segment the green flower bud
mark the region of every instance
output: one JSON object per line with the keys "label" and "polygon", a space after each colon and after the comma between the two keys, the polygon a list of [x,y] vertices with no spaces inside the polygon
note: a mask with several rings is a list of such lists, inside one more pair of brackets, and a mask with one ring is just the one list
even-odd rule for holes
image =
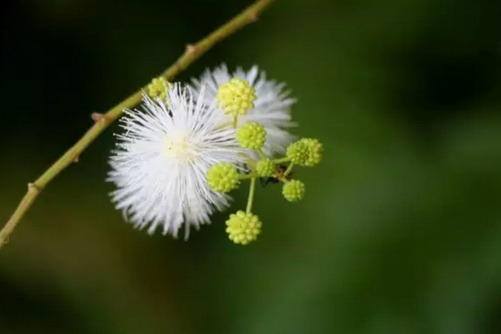
{"label": "green flower bud", "polygon": [[246,245],[251,242],[256,240],[261,231],[262,224],[258,216],[251,213],[247,213],[243,211],[239,210],[236,214],[231,214],[229,219],[225,222],[227,226],[226,231],[229,235],[229,239],[233,241],[236,244]]}
{"label": "green flower bud", "polygon": [[318,139],[312,138],[304,138],[300,140],[307,145],[308,149],[308,157],[305,162],[303,166],[312,167],[316,165],[321,161],[323,153],[323,147],[322,143],[319,142]]}
{"label": "green flower bud", "polygon": [[304,183],[298,180],[290,180],[284,184],[282,189],[282,193],[285,199],[290,202],[295,202],[300,200],[304,198],[305,192],[305,187]]}
{"label": "green flower bud", "polygon": [[210,188],[211,188],[215,191],[222,192],[228,192],[234,189],[238,186],[239,182],[239,174],[235,166],[229,163],[220,163],[210,167],[207,173],[207,182]]}
{"label": "green flower bud", "polygon": [[216,98],[218,102],[218,106],[223,110],[225,114],[235,116],[244,115],[255,107],[253,103],[256,99],[256,91],[248,81],[237,78],[233,78],[228,82],[219,86]]}
{"label": "green flower bud", "polygon": [[290,144],[287,148],[286,152],[286,156],[290,159],[292,163],[303,166],[308,160],[309,156],[309,150],[308,145],[301,140],[300,140]]}
{"label": "green flower bud", "polygon": [[276,168],[276,167],[273,161],[269,159],[265,159],[257,162],[256,167],[256,173],[257,173],[259,177],[270,177],[275,174]]}
{"label": "green flower bud", "polygon": [[166,98],[171,85],[164,77],[157,77],[159,78],[154,78],[151,82],[147,87],[147,93],[149,97],[153,98],[157,98],[157,97],[163,100],[167,99]]}
{"label": "green flower bud", "polygon": [[258,150],[262,148],[266,140],[266,131],[263,125],[257,122],[247,122],[238,129],[236,134],[236,138],[242,147],[255,150]]}

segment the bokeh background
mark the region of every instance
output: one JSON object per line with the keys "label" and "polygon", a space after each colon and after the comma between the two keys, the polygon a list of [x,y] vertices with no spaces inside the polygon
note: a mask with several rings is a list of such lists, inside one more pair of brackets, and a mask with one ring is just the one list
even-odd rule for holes
{"label": "bokeh background", "polygon": [[[0,334],[36,333],[260,333],[501,333],[501,20],[501,2],[492,0],[359,0],[279,1],[264,14],[260,20],[212,50],[178,79],[185,80],[225,61],[231,67],[258,64],[273,78],[287,83],[297,100],[293,113],[300,126],[294,131],[300,136],[318,136],[326,147],[324,162],[314,170],[301,170],[297,174],[309,187],[305,201],[292,205],[281,198],[279,187],[259,188],[255,207],[264,222],[264,232],[256,243],[245,247],[232,245],[224,231],[224,221],[230,211],[214,217],[212,224],[193,234],[188,242],[136,231],[114,209],[107,196],[112,187],[104,181],[116,125],[104,133],[88,150],[47,188],[11,237],[11,243],[0,252]],[[199,39],[252,1],[152,0],[5,0],[1,2],[1,30],[0,219],[5,222],[26,190],[26,183],[34,179],[83,134],[91,124],[90,112],[106,110],[158,74],[182,52],[185,44]],[[246,189],[237,192],[234,210],[244,205]]]}

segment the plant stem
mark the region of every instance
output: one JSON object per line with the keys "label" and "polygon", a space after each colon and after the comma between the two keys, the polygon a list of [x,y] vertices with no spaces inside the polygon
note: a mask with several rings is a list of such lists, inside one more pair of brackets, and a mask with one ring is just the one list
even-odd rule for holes
{"label": "plant stem", "polygon": [[264,153],[262,149],[258,149],[257,151],[261,159],[261,160],[265,160],[266,159],[266,155]]}
{"label": "plant stem", "polygon": [[254,173],[252,173],[250,174],[240,175],[239,178],[239,180],[246,180],[254,178],[255,178],[259,177]]}
{"label": "plant stem", "polygon": [[255,191],[256,178],[252,178],[250,182],[250,187],[248,199],[246,210],[246,213],[250,213],[252,209],[253,202]]}
{"label": "plant stem", "polygon": [[294,166],[294,163],[291,162],[283,174],[283,177],[286,178],[287,176],[292,170]]}
{"label": "plant stem", "polygon": [[291,160],[287,157],[282,157],[284,158],[275,159],[272,161],[276,164],[279,164],[284,163],[289,161]]}
{"label": "plant stem", "polygon": [[[33,203],[42,190],[63,170],[73,162],[78,160],[80,155],[110,124],[121,116],[124,109],[132,108],[141,102],[143,88],[139,90],[112,108],[104,114],[93,113],[92,117],[96,123],[67,151],[34,182],[29,184],[27,192],[6,224],[0,232],[0,248],[7,243],[9,237],[18,223]],[[266,9],[274,0],[259,0],[241,12],[232,19],[195,44],[189,44],[186,48],[185,52],[168,68],[161,75],[170,81],[177,75],[184,70],[216,44],[245,26],[257,20],[260,13]]]}

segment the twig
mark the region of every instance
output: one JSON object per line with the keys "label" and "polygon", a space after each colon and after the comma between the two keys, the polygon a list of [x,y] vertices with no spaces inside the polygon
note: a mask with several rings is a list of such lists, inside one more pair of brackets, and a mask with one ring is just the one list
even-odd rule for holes
{"label": "twig", "polygon": [[[131,108],[140,103],[144,87],[133,94],[105,113],[93,113],[92,118],[95,123],[83,136],[35,181],[29,184],[27,192],[6,224],[0,232],[0,248],[7,243],[9,237],[18,223],[33,203],[42,190],[63,170],[68,166],[79,159],[80,154],[94,141],[101,132],[122,115],[124,109]],[[260,13],[268,7],[274,0],[259,0],[241,12],[232,19],[195,44],[188,44],[184,53],[166,70],[162,74],[167,80],[171,80],[216,44],[245,26],[256,21]]]}

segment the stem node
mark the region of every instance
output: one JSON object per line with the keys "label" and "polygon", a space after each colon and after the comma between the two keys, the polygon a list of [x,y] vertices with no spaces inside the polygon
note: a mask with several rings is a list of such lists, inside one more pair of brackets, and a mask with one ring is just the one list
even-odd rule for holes
{"label": "stem node", "polygon": [[253,23],[259,20],[259,16],[258,12],[253,12],[249,17],[249,22],[252,23]]}
{"label": "stem node", "polygon": [[95,112],[94,111],[91,115],[91,119],[95,122],[106,122],[106,115],[101,113]]}
{"label": "stem node", "polygon": [[198,50],[196,46],[197,45],[192,44],[188,44],[187,43],[185,52],[188,54],[192,53],[196,53]]}
{"label": "stem node", "polygon": [[41,188],[34,183],[30,182],[29,184],[28,182],[28,191],[31,192],[29,191],[33,192],[37,193],[37,194],[41,192]]}

